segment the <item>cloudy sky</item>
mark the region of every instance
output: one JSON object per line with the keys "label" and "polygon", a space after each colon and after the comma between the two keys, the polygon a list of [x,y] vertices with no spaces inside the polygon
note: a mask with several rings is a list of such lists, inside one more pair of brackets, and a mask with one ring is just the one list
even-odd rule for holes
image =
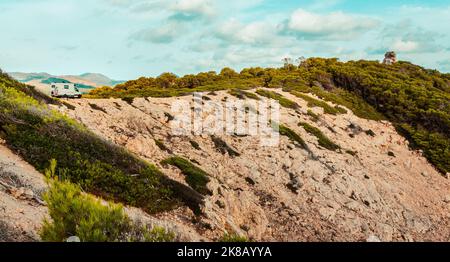
{"label": "cloudy sky", "polygon": [[426,1],[408,0],[379,0],[375,1],[345,0],[110,0],[0,0],[0,66],[4,71],[47,72],[54,74],[79,74],[87,72],[103,73],[115,79],[132,79],[142,76],[156,76],[163,72],[169,71],[180,75],[202,71],[216,70],[228,66],[238,70],[250,66],[280,66],[282,57],[318,56],[323,57],[337,57],[344,61],[356,59],[381,59],[387,50],[396,50],[401,60],[408,60],[426,67],[450,72],[450,0],[430,0]]}

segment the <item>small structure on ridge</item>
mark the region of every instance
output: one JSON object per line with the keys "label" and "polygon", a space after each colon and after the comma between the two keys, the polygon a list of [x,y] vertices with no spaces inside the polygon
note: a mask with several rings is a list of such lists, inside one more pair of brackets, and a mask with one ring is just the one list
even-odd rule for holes
{"label": "small structure on ridge", "polygon": [[385,56],[384,61],[383,59],[383,64],[390,65],[395,64],[397,61],[397,56],[395,52],[394,51],[390,51],[386,53]]}

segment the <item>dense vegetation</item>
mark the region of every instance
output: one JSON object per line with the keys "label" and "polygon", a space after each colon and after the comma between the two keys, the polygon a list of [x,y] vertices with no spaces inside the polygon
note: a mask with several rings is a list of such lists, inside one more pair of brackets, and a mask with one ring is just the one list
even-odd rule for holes
{"label": "dense vegetation", "polygon": [[163,228],[157,227],[149,228],[133,221],[125,214],[122,206],[111,202],[102,202],[91,195],[83,193],[79,186],[66,181],[60,181],[56,176],[56,161],[52,161],[50,166],[46,171],[47,182],[51,188],[45,193],[44,198],[47,204],[51,220],[46,219],[40,233],[43,241],[58,242],[66,241],[69,237],[76,236],[83,242],[168,242],[173,241],[175,236],[172,232],[168,232]]}
{"label": "dense vegetation", "polygon": [[[353,61],[345,63],[340,62],[336,59],[311,58],[304,61],[299,65],[286,64],[281,68],[253,68],[245,69],[238,73],[229,68],[223,69],[220,73],[210,72],[178,77],[174,74],[166,73],[156,78],[141,78],[118,85],[114,89],[106,87],[91,92],[90,96],[99,98],[149,96],[160,97],[185,95],[195,91],[213,91],[227,89],[240,89],[244,90],[258,87],[281,88],[305,99],[312,106],[318,106],[324,108],[325,113],[334,114],[346,113],[344,106],[352,110],[357,116],[373,120],[387,119],[394,123],[400,132],[409,140],[412,147],[423,150],[425,156],[443,173],[450,171],[450,75],[433,70],[429,70],[407,62],[400,62],[393,65],[383,65],[376,61]],[[303,94],[310,93],[337,105],[333,107]],[[280,100],[273,94],[264,92],[260,94]],[[232,91],[233,95],[243,97],[238,92]]]}
{"label": "dense vegetation", "polygon": [[47,168],[50,160],[55,159],[58,163],[57,176],[79,185],[83,190],[104,198],[143,208],[147,212],[153,213],[172,209],[180,205],[182,201],[194,208],[200,204],[202,200],[199,194],[189,188],[166,177],[153,165],[139,159],[124,149],[98,137],[81,125],[57,112],[50,109],[47,104],[59,102],[43,95],[33,89],[10,78],[2,73],[0,77],[0,137],[6,140],[8,146],[20,155],[42,173]]}
{"label": "dense vegetation", "polygon": [[327,103],[321,100],[319,100],[305,94],[295,91],[291,91],[292,94],[300,98],[301,98],[307,102],[309,107],[321,107],[324,111],[324,113],[329,114],[335,115],[340,114],[344,114],[348,112],[344,109],[338,106],[333,107],[331,106]]}

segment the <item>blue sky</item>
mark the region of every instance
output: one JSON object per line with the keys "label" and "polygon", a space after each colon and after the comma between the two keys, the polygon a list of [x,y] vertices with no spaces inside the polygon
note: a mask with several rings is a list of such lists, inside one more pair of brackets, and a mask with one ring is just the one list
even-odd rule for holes
{"label": "blue sky", "polygon": [[450,73],[450,1],[430,0],[426,1],[406,0],[393,1],[305,0],[125,0],[0,0],[0,66],[4,71],[47,72],[54,74],[79,74],[87,72],[103,73],[115,79],[133,79],[142,76],[155,76],[168,71],[181,75],[203,71],[216,70],[228,66],[238,70],[250,66],[280,66],[282,57],[337,57],[344,61],[360,59],[382,59],[385,51],[396,50],[401,59]]}

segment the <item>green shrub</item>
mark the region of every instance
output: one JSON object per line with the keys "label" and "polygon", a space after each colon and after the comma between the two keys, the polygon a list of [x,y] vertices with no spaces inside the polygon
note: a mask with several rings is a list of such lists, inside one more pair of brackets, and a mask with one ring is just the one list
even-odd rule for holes
{"label": "green shrub", "polygon": [[82,242],[134,242],[138,241],[153,242],[169,242],[174,240],[175,236],[173,233],[167,231],[163,228],[155,227],[151,229],[133,222],[125,213],[122,206],[111,202],[103,202],[90,195],[83,193],[79,186],[66,181],[60,181],[55,178],[56,173],[56,161],[52,161],[51,167],[46,172],[47,178],[50,188],[44,195],[44,199],[46,202],[49,210],[50,220],[46,219],[40,233],[42,240],[52,242],[61,242],[72,236],[78,236]]}
{"label": "green shrub", "polygon": [[240,99],[243,99],[248,98],[256,100],[260,100],[260,99],[256,94],[242,90],[238,89],[232,89],[228,91],[229,94],[236,97]]}
{"label": "green shrub", "polygon": [[122,100],[126,102],[131,105],[132,105],[134,101],[134,97],[132,96],[126,96],[128,97],[123,97]]}
{"label": "green shrub", "polygon": [[205,195],[213,193],[207,188],[207,184],[208,184],[210,180],[209,178],[209,174],[204,171],[200,168],[193,164],[189,160],[176,156],[164,160],[160,164],[167,165],[171,165],[176,167],[180,169],[182,173],[186,176],[186,182],[195,190],[200,193]]}
{"label": "green shrub", "polygon": [[308,102],[308,106],[311,107],[319,107],[323,108],[324,112],[324,113],[333,115],[344,114],[346,113],[346,110],[342,108],[337,106],[333,107],[331,106],[327,103],[311,97],[307,95],[294,91],[290,92],[296,96]]}
{"label": "green shrub", "polygon": [[160,140],[155,139],[155,141],[154,139],[156,145],[157,145],[160,150],[167,152],[171,154],[171,150],[165,146],[165,144]]}
{"label": "green shrub", "polygon": [[258,89],[256,92],[258,95],[269,98],[275,100],[279,102],[281,106],[286,107],[284,108],[296,109],[300,106],[299,105],[293,101],[288,99],[277,93],[272,91],[262,90],[264,89]]}
{"label": "green shrub", "polygon": [[317,122],[320,118],[321,117],[312,111],[313,110],[308,109],[307,114],[310,118],[312,121]]}
{"label": "green shrub", "polygon": [[229,243],[238,243],[242,242],[242,243],[246,242],[250,242],[248,238],[244,236],[241,236],[237,234],[231,234],[225,233],[219,240],[218,242]]}
{"label": "green shrub", "polygon": [[[319,88],[315,87],[311,89],[313,94],[326,101],[332,102],[335,104],[344,106],[348,108],[358,117],[373,120],[381,120],[385,119],[381,113],[377,112],[375,108],[368,104],[360,97],[348,91],[341,88],[336,88],[330,91],[326,91]],[[345,109],[342,108],[337,110],[341,113],[346,113]]]}
{"label": "green shrub", "polygon": [[[295,132],[286,126],[279,124],[281,125],[278,125],[279,134],[287,137],[292,141],[296,143],[301,147],[305,149],[307,149],[308,148],[304,140]],[[275,125],[277,124],[273,124],[273,126]]]}
{"label": "green shrub", "polygon": [[304,128],[306,132],[307,132],[315,136],[318,140],[319,145],[329,150],[334,151],[335,151],[341,148],[340,147],[323,134],[321,130],[309,124],[304,122],[300,122],[298,125]]}
{"label": "green shrub", "polygon": [[411,142],[410,145],[413,149],[422,149],[425,157],[429,160],[435,165],[437,169],[443,173],[450,171],[450,143],[448,139],[445,135],[435,132],[430,132],[422,128],[414,128],[406,124],[396,126],[397,130],[407,138]]}
{"label": "green shrub", "polygon": [[[356,95],[341,88],[336,88],[327,91],[321,88],[317,87],[311,87],[296,86],[289,88],[284,88],[285,91],[290,92],[310,93],[315,95],[323,100],[331,102],[335,104],[344,106],[352,110],[355,115],[362,118],[374,120],[383,120],[384,118],[375,108],[368,104],[361,98]],[[341,113],[347,113],[346,109],[338,107],[335,108]]]}

